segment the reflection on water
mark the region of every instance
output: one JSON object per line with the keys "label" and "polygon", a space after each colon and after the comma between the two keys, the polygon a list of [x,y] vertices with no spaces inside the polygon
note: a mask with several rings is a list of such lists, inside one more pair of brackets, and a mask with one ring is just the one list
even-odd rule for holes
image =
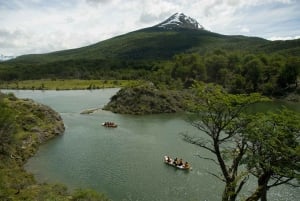
{"label": "reflection on water", "polygon": [[[71,189],[78,188],[91,188],[105,193],[114,200],[140,200],[144,201],[167,200],[203,200],[216,201],[220,200],[223,184],[208,172],[218,173],[218,167],[208,161],[198,158],[198,154],[208,157],[209,153],[193,145],[184,142],[179,135],[180,132],[187,132],[193,135],[201,135],[201,133],[186,122],[184,115],[148,115],[142,116],[120,115],[105,111],[100,111],[90,115],[79,115],[83,109],[102,107],[118,89],[103,89],[105,90],[83,91],[16,91],[16,96],[30,98],[50,106],[61,113],[66,126],[65,134],[50,141],[41,147],[37,154],[26,163],[26,169],[34,174],[39,181],[66,183]],[[269,200],[287,200],[296,201],[300,194],[296,189],[281,186],[270,192]],[[193,170],[189,172],[176,169],[163,163],[163,158],[165,154],[175,157],[183,158],[191,163]],[[106,128],[100,125],[106,121],[113,121],[119,124],[118,128]],[[249,192],[254,183],[245,186],[244,194]],[[262,110],[263,105],[258,105],[252,110]],[[278,103],[274,103],[271,107],[278,107]],[[271,106],[268,102],[267,107]]]}

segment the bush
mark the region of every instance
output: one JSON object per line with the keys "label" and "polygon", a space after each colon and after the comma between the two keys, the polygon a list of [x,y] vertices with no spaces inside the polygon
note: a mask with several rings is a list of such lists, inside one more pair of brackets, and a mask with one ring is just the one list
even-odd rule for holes
{"label": "bush", "polygon": [[77,189],[73,194],[71,201],[110,201],[104,194],[100,194],[92,190],[89,190]]}
{"label": "bush", "polygon": [[17,99],[17,98],[14,93],[8,93],[8,95],[7,95],[9,100],[14,101],[18,100]]}

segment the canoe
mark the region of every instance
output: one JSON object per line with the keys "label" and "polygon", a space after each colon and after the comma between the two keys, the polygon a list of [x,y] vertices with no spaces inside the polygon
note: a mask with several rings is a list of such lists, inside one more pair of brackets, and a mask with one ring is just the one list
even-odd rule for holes
{"label": "canoe", "polygon": [[185,170],[190,170],[193,168],[190,166],[186,167],[183,165],[180,166],[173,163],[174,161],[171,157],[169,162],[168,160],[168,156],[164,156],[164,163],[165,163],[178,169]]}
{"label": "canoe", "polygon": [[102,123],[102,126],[110,128],[116,128],[118,125],[114,123],[110,124]]}

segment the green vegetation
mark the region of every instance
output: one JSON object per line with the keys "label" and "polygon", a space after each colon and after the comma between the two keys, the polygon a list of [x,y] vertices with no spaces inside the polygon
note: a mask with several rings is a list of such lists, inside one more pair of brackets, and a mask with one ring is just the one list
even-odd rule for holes
{"label": "green vegetation", "polygon": [[244,94],[234,95],[226,93],[221,87],[206,85],[196,85],[195,89],[196,93],[199,98],[197,104],[191,104],[191,108],[195,115],[191,117],[190,121],[191,125],[203,132],[209,138],[204,138],[201,136],[191,136],[187,133],[183,134],[184,140],[189,143],[194,144],[212,153],[216,157],[212,158],[204,158],[214,162],[220,169],[221,173],[209,173],[225,183],[225,186],[222,197],[222,201],[235,201],[237,197],[248,180],[250,174],[254,175],[257,179],[257,189],[245,199],[249,201],[267,200],[267,190],[271,187],[289,183],[292,179],[299,179],[300,143],[299,139],[300,135],[300,114],[289,111],[285,109],[278,112],[271,112],[263,114],[251,114],[247,113],[247,107],[254,103],[269,100],[257,94],[253,93],[248,95]]}
{"label": "green vegetation", "polygon": [[[268,41],[261,38],[240,36],[227,36],[203,30],[182,29],[178,30],[166,30],[155,27],[151,27],[109,39],[90,46],[69,50],[37,55],[24,55],[10,61],[0,63],[0,73],[1,87],[8,85],[3,81],[10,81],[9,88],[14,81],[16,88],[21,80],[59,79],[100,80],[144,80],[153,82],[158,87],[185,88],[191,85],[191,79],[217,83],[223,86],[233,93],[241,93],[260,92],[269,96],[281,96],[296,90],[299,73],[300,39],[288,41]],[[86,88],[98,87],[103,88],[102,84],[89,83]],[[49,84],[42,84],[37,86],[25,86],[41,89]],[[76,88],[75,82],[73,86],[67,88]]]}
{"label": "green vegetation", "polygon": [[195,54],[187,54],[177,55],[174,59],[169,68],[170,75],[173,80],[180,80],[184,87],[189,87],[193,84],[192,80],[216,83],[222,86],[232,93],[246,93],[259,92],[268,96],[282,96],[292,91],[296,91],[297,87],[298,87],[297,80],[300,74],[300,59],[296,57],[283,57],[279,55],[253,54],[242,54],[235,52],[231,52],[231,53],[219,50],[203,55]]}
{"label": "green vegetation", "polygon": [[188,90],[183,91],[173,90],[161,90],[157,89],[154,85],[150,83],[136,87],[130,87],[121,89],[117,94],[112,97],[110,102],[102,109],[109,110],[116,113],[127,114],[136,114],[134,115],[146,114],[169,113],[182,112],[187,110],[186,101],[194,99],[191,92],[190,94]]}
{"label": "green vegetation", "polygon": [[[203,30],[165,30],[151,27],[113,38],[87,47],[38,55],[25,55],[10,61],[0,63],[0,88],[53,90],[74,89],[95,89],[111,87],[123,87],[104,108],[114,112],[134,114],[145,114],[175,112],[190,110],[195,112],[195,117],[191,120],[191,124],[206,134],[210,142],[184,134],[184,140],[207,150],[215,155],[217,159],[209,159],[219,165],[222,175],[211,173],[225,183],[222,201],[234,201],[247,181],[248,175],[253,174],[257,179],[257,190],[247,197],[247,201],[266,200],[268,188],[290,182],[294,178],[299,178],[299,140],[300,124],[299,115],[285,110],[276,113],[258,114],[254,116],[245,112],[249,104],[267,100],[254,91],[270,97],[281,97],[293,93],[296,97],[300,95],[300,91],[298,82],[300,73],[300,39],[288,41],[268,41],[260,38],[240,36],[226,36]],[[60,117],[48,108],[27,100],[20,100],[12,95],[5,96],[0,93],[0,200],[108,200],[105,197],[88,190],[77,190],[71,195],[63,185],[37,184],[32,175],[25,172],[22,167],[25,161],[36,152],[38,145],[61,133],[63,129]],[[222,89],[213,85],[199,86],[194,90],[193,85],[200,82],[222,85]]]}
{"label": "green vegetation", "polygon": [[48,200],[67,201],[89,200],[96,201],[106,201],[110,200],[103,195],[89,190],[78,190],[73,193],[68,192],[67,188],[63,185],[57,184],[39,184],[34,180],[33,176],[25,171],[22,166],[30,156],[31,156],[37,151],[39,144],[43,143],[54,137],[63,133],[64,131],[64,126],[61,117],[49,107],[39,104],[27,99],[17,99],[13,94],[5,95],[0,92],[0,200],[7,201],[27,200],[29,201],[33,200],[40,201]]}
{"label": "green vegetation", "polygon": [[165,62],[162,67],[157,69],[149,74],[143,79],[151,81],[151,87],[140,86],[124,88],[112,98],[110,103],[104,108],[113,112],[131,114],[144,114],[174,112],[179,112],[186,109],[184,105],[186,101],[193,100],[192,94],[189,89],[196,82],[215,83],[222,86],[228,92],[233,94],[258,92],[266,96],[280,98],[288,95],[293,94],[289,100],[300,101],[300,90],[298,80],[300,73],[300,59],[295,57],[283,57],[279,55],[253,54],[244,54],[233,52],[229,53],[221,50],[208,53],[203,56],[195,53],[177,55],[169,62]]}
{"label": "green vegetation", "polygon": [[5,89],[29,89],[36,90],[66,90],[89,89],[116,88],[128,87],[137,86],[144,82],[136,80],[77,80],[71,79],[73,80],[25,80],[21,81],[5,82],[1,82],[0,84],[0,88]]}
{"label": "green vegetation", "polygon": [[296,185],[290,183],[291,180],[296,179],[300,180],[300,175],[299,171],[300,165],[300,143],[299,139],[300,135],[300,115],[286,109],[283,109],[279,111],[260,114],[251,117],[252,121],[245,132],[245,138],[248,142],[248,151],[246,157],[246,163],[248,171],[257,178],[257,187],[255,191],[246,201],[255,201],[260,198],[263,201],[267,201],[267,191],[271,188],[283,184],[287,184]]}

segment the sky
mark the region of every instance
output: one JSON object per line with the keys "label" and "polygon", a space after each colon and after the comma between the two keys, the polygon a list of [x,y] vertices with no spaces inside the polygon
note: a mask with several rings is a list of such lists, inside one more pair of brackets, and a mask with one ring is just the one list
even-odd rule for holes
{"label": "sky", "polygon": [[0,55],[13,56],[28,54],[44,53],[67,49],[76,48],[96,43],[113,37],[119,35],[158,24],[177,12],[182,12],[198,21],[206,29],[210,31],[226,35],[241,35],[261,37],[270,40],[287,40],[300,38],[300,0],[0,0]]}

